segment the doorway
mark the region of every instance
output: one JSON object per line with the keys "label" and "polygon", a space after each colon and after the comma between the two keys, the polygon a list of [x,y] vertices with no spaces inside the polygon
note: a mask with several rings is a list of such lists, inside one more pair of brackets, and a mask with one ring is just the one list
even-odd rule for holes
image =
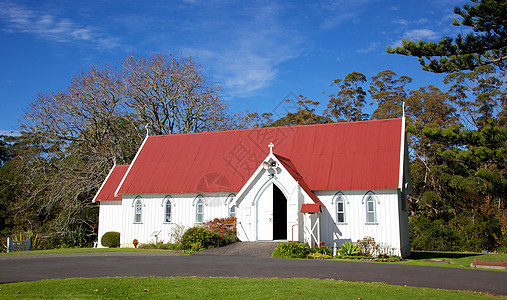
{"label": "doorway", "polygon": [[287,240],[287,200],[284,195],[282,191],[273,183],[273,240]]}

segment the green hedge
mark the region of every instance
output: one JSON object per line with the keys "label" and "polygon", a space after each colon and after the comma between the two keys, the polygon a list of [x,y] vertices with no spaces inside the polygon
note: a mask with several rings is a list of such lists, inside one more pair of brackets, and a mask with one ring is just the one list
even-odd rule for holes
{"label": "green hedge", "polygon": [[102,236],[101,240],[101,244],[102,246],[112,248],[121,246],[120,245],[120,233],[118,232],[107,232]]}
{"label": "green hedge", "polygon": [[295,242],[296,241],[290,241],[290,242],[279,244],[273,252],[271,257],[280,258],[306,258],[308,254],[312,253],[311,252],[310,248],[307,244]]}
{"label": "green hedge", "polygon": [[181,247],[184,249],[198,251],[220,246],[223,245],[221,234],[211,231],[203,227],[197,226],[189,229],[183,234],[181,242]]}

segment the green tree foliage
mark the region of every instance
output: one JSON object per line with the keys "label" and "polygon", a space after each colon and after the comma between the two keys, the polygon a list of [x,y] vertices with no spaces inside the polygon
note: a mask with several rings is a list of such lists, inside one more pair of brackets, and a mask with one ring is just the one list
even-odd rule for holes
{"label": "green tree foliage", "polygon": [[203,75],[202,67],[190,59],[176,59],[170,56],[152,55],[146,58],[132,56],[113,67],[101,65],[92,66],[73,78],[66,89],[37,94],[27,109],[21,124],[22,135],[15,140],[8,142],[4,139],[0,146],[2,164],[0,172],[0,209],[6,207],[6,227],[8,232],[13,230],[41,232],[53,241],[61,241],[66,244],[74,244],[76,233],[84,231],[88,241],[93,240],[97,225],[98,207],[91,200],[113,164],[114,159],[119,163],[130,163],[146,134],[144,129],[145,123],[155,134],[195,132],[235,128],[238,117],[229,113],[219,93],[220,89]]}
{"label": "green tree foliage", "polygon": [[473,70],[480,66],[489,64],[498,66],[502,69],[506,67],[507,51],[507,2],[503,0],[471,0],[473,5],[465,4],[462,8],[456,7],[453,12],[461,18],[461,20],[453,19],[453,26],[465,26],[474,30],[465,36],[460,33],[455,38],[445,37],[438,42],[425,42],[421,40],[417,42],[412,40],[404,39],[401,46],[394,48],[389,46],[386,52],[418,57],[423,70],[439,73],[447,73],[462,70]]}
{"label": "green tree foliage", "polygon": [[[505,115],[505,107],[507,100],[507,96],[504,85],[505,72],[497,73],[495,69],[491,66],[481,66],[470,72],[459,72],[447,75],[443,81],[447,84],[451,84],[450,92],[453,96],[453,103],[459,108],[462,115],[464,125],[471,126],[475,128],[483,128],[491,118],[499,118],[503,112]],[[504,110],[500,111],[501,107]]]}
{"label": "green tree foliage", "polygon": [[[318,101],[314,101],[303,96],[299,95],[296,103],[298,107],[298,111],[294,113],[288,111],[287,115],[273,122],[268,126],[284,126],[305,125],[320,124],[331,123],[332,121],[330,118],[316,114],[315,111],[317,107],[320,103]],[[292,100],[286,99],[285,102],[289,102]]]}
{"label": "green tree foliage", "polygon": [[256,112],[247,112],[242,119],[241,122],[243,128],[257,128],[266,127],[270,126],[273,122],[273,113],[269,112],[267,112],[260,114]]}
{"label": "green tree foliage", "polygon": [[329,95],[330,99],[324,114],[338,122],[342,122],[359,121],[368,119],[369,115],[362,111],[366,103],[367,92],[363,88],[363,86],[367,80],[364,74],[357,72],[352,72],[346,76],[343,80],[339,79],[334,80],[334,83],[330,86],[338,85],[339,91],[335,94]]}
{"label": "green tree foliage", "polygon": [[371,78],[369,91],[373,101],[377,104],[377,108],[371,116],[372,119],[380,119],[397,118],[402,117],[402,103],[406,100],[408,93],[405,88],[407,84],[411,83],[412,79],[406,76],[399,76],[394,72],[390,70],[386,70],[380,72]]}
{"label": "green tree foliage", "polygon": [[423,128],[422,134],[437,146],[431,168],[425,175],[425,182],[422,182],[420,161],[415,160],[411,171],[417,175],[412,180],[420,189],[415,196],[414,216],[411,220],[411,232],[415,248],[428,249],[439,246],[434,250],[467,250],[476,251],[484,249],[493,250],[506,244],[501,243],[506,228],[503,219],[506,212],[505,207],[507,199],[506,163],[507,151],[507,128],[496,124],[493,119],[480,130],[470,130],[458,125],[445,128],[430,126]]}

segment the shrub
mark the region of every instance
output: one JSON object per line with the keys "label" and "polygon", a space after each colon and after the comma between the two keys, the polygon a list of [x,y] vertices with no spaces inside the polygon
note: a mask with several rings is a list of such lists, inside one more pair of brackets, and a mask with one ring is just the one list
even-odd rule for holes
{"label": "shrub", "polygon": [[327,247],[322,244],[321,246],[315,247],[310,249],[311,253],[321,254],[323,255],[332,257],[332,251],[331,249]]}
{"label": "shrub", "polygon": [[230,217],[226,218],[216,218],[207,222],[203,223],[204,227],[214,232],[221,232],[228,233],[232,235],[236,235],[237,231],[236,230],[236,218],[234,217]]}
{"label": "shrub", "polygon": [[307,258],[312,259],[329,259],[333,257],[330,255],[325,254],[316,252],[314,253],[310,253],[307,257]]}
{"label": "shrub", "polygon": [[238,237],[234,234],[230,234],[226,232],[226,233],[223,234],[223,238],[222,245],[224,246],[230,244],[235,243],[240,241]]}
{"label": "shrub", "polygon": [[101,241],[101,245],[105,247],[111,247],[109,248],[119,247],[120,245],[120,233],[118,232],[107,232],[102,236]]}
{"label": "shrub", "polygon": [[181,244],[182,249],[198,251],[215,247],[222,245],[222,238],[220,234],[211,231],[203,227],[196,226],[189,229],[184,233],[182,237]]}
{"label": "shrub", "polygon": [[340,255],[341,256],[354,256],[358,254],[359,253],[359,249],[357,246],[350,242],[345,242],[347,243],[342,244],[338,252]]}
{"label": "shrub", "polygon": [[356,245],[359,249],[359,255],[364,256],[374,256],[378,255],[379,250],[379,246],[378,245],[372,237],[365,237],[361,240],[358,240],[356,244]]}
{"label": "shrub", "polygon": [[306,258],[310,252],[310,248],[307,244],[295,242],[295,241],[279,244],[273,252],[271,257],[280,258]]}
{"label": "shrub", "polygon": [[186,230],[186,227],[183,225],[179,224],[175,224],[172,228],[170,233],[169,234],[169,238],[170,242],[179,246],[179,244],[181,244],[182,237]]}
{"label": "shrub", "polygon": [[395,249],[390,246],[389,244],[385,243],[381,243],[379,244],[378,245],[378,253],[377,257],[381,258],[385,258],[392,257],[394,254],[395,253]]}

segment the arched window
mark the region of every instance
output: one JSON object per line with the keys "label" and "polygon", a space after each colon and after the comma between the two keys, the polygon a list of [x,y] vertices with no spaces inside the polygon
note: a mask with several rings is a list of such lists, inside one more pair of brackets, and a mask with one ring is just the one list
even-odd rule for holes
{"label": "arched window", "polygon": [[134,216],[134,223],[141,223],[142,221],[142,207],[143,205],[141,200],[138,196],[136,201],[135,199],[134,208],[135,213]]}
{"label": "arched window", "polygon": [[226,199],[224,204],[228,206],[228,213],[229,217],[236,217],[237,206],[234,204],[233,204],[235,196],[235,194],[231,193]]}
{"label": "arched window", "polygon": [[172,202],[170,197],[168,196],[167,195],[164,207],[164,222],[167,223],[171,223],[172,221]]}
{"label": "arched window", "polygon": [[236,217],[236,207],[235,205],[231,205],[229,208],[229,217]]}
{"label": "arched window", "polygon": [[204,220],[204,202],[201,196],[197,201],[196,206],[196,223],[202,223]]}
{"label": "arched window", "polygon": [[375,196],[373,192],[369,191],[365,196],[363,199],[363,203],[365,203],[366,207],[366,223],[374,224],[377,223],[376,197]]}
{"label": "arched window", "polygon": [[343,195],[338,195],[336,202],[337,223],[345,223],[345,201]]}
{"label": "arched window", "polygon": [[349,202],[346,200],[346,196],[341,192],[337,192],[339,193],[336,193],[332,200],[331,204],[333,204],[335,208],[335,219],[337,224],[342,223],[342,224],[346,223],[347,219],[346,212],[346,204]]}

